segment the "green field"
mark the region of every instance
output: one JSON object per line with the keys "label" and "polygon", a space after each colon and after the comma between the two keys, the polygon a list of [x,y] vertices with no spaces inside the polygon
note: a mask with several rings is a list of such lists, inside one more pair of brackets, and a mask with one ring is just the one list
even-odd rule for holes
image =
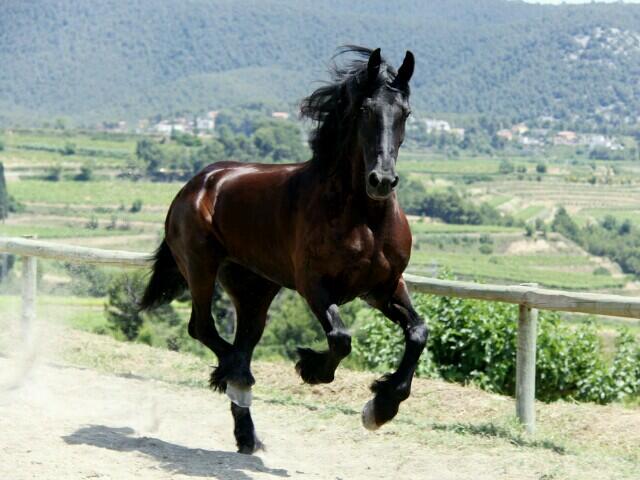
{"label": "green field", "polygon": [[141,199],[144,205],[168,206],[183,184],[179,183],[163,183],[143,181],[139,182],[120,181],[100,182],[83,182],[65,181],[51,182],[40,180],[23,180],[16,182],[12,182],[10,186],[11,193],[19,202],[58,205],[104,207],[117,207],[121,205],[130,206],[136,199]]}
{"label": "green field", "polygon": [[[18,130],[1,136],[6,148],[0,152],[0,161],[6,162],[9,192],[25,206],[25,211],[0,224],[0,234],[14,236],[34,234],[41,238],[91,238],[91,244],[150,251],[150,239],[160,235],[167,208],[184,182],[169,183],[118,179],[113,177],[135,154],[137,136],[53,131]],[[570,149],[559,147],[550,149],[544,158],[533,156],[488,156],[463,154],[453,157],[438,153],[403,149],[398,162],[400,171],[424,183],[429,191],[453,187],[467,193],[472,202],[484,201],[519,220],[530,223],[539,218],[548,222],[557,206],[565,206],[580,223],[602,219],[606,214],[640,223],[638,200],[640,196],[640,167],[630,162],[615,162],[616,175],[610,184],[588,184],[586,177],[610,167],[610,162],[577,160]],[[572,244],[562,250],[536,251],[534,238],[524,238],[524,228],[489,225],[457,225],[413,219],[411,225],[414,238],[414,249],[410,269],[417,273],[432,274],[447,271],[464,278],[507,283],[536,282],[546,286],[571,289],[606,290],[621,290],[631,279],[613,268],[610,275],[597,275],[593,273],[599,265]],[[68,180],[46,181],[33,177],[45,172],[47,166],[61,165],[69,172],[74,172],[84,161],[92,161],[97,171],[110,172],[102,179],[86,182]],[[520,173],[499,174],[500,164],[507,158]],[[78,152],[74,155],[62,155],[59,150],[72,143]],[[536,165],[542,162],[547,165],[547,174],[536,175]],[[136,200],[142,201],[142,210],[135,213],[129,211]],[[175,146],[165,145],[169,152]]]}

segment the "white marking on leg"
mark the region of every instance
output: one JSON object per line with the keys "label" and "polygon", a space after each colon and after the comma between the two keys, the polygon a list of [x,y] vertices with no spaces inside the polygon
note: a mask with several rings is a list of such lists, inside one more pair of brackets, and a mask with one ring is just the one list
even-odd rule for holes
{"label": "white marking on leg", "polygon": [[226,394],[231,401],[236,405],[243,408],[247,408],[251,406],[252,400],[252,394],[251,387],[236,384],[232,382],[227,382]]}

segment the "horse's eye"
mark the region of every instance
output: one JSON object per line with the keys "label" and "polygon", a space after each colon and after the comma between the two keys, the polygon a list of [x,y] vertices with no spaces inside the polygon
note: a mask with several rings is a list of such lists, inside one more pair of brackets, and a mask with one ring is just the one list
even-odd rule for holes
{"label": "horse's eye", "polygon": [[412,111],[410,109],[406,109],[404,113],[404,117],[407,118],[411,115]]}

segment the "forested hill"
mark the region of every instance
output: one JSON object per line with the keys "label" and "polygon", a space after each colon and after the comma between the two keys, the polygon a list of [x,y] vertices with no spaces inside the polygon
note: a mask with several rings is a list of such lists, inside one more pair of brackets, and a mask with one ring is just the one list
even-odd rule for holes
{"label": "forested hill", "polygon": [[575,6],[543,6],[503,0],[442,0],[426,2],[418,0],[322,0],[103,0],[94,3],[81,0],[4,0],[0,9],[0,124],[27,124],[62,116],[84,123],[260,102],[289,107],[314,87],[314,80],[326,79],[325,68],[337,45],[353,43],[379,47],[397,64],[407,48],[413,50],[418,60],[414,83],[414,108],[423,111],[498,114],[520,119],[546,114],[568,119],[575,115],[612,122],[637,120],[640,110],[640,5],[598,4]]}

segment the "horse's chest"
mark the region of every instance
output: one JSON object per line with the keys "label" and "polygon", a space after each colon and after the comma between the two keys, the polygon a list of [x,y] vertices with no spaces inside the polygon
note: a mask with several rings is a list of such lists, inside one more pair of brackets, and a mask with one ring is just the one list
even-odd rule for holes
{"label": "horse's chest", "polygon": [[365,293],[379,285],[385,283],[404,268],[402,256],[394,244],[380,235],[375,235],[368,227],[359,227],[340,234],[325,237],[317,265],[323,272],[327,283],[341,296],[354,297]]}

